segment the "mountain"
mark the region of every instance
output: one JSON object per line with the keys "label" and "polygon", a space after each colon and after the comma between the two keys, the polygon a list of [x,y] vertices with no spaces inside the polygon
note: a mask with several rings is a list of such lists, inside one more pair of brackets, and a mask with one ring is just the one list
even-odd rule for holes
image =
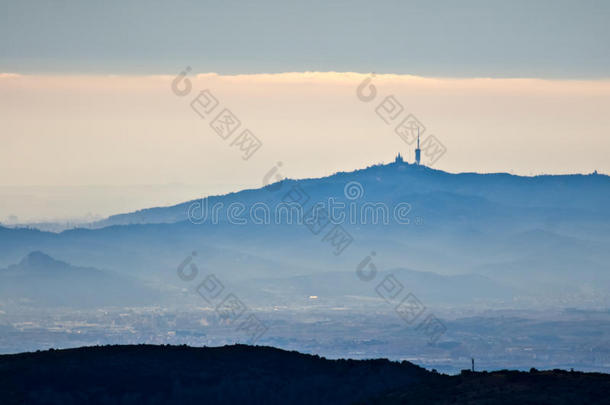
{"label": "mountain", "polygon": [[[454,174],[422,166],[396,162],[390,164],[373,166],[351,172],[340,172],[333,175],[317,179],[292,180],[288,179],[256,189],[245,190],[220,196],[205,197],[210,207],[218,203],[223,203],[225,207],[234,202],[242,202],[248,206],[255,202],[277,203],[277,197],[286,193],[293,187],[299,185],[314,201],[322,201],[332,196],[345,202],[344,187],[347,182],[356,181],[362,185],[364,192],[363,200],[388,202],[399,201],[426,203],[426,211],[445,214],[443,216],[465,212],[465,204],[450,205],[456,201],[484,207],[487,214],[498,213],[498,208],[511,211],[515,208],[525,208],[551,211],[548,216],[566,214],[602,215],[607,219],[610,215],[605,208],[610,198],[610,177],[598,174],[584,175],[543,175],[531,177],[512,175],[504,173],[481,174],[477,173],[462,173]],[[196,200],[167,207],[149,208],[130,213],[115,215],[91,225],[97,227],[143,223],[169,223],[187,220],[187,211]]]}
{"label": "mountain", "polygon": [[270,347],[257,347],[241,345],[197,348],[185,346],[139,346],[101,346],[0,356],[0,399],[3,404],[55,404],[78,403],[103,404],[111,403],[134,404],[149,403],[178,404],[202,403],[279,404],[444,404],[455,403],[481,404],[528,403],[579,404],[604,403],[610,392],[610,376],[606,374],[571,372],[561,370],[520,372],[507,370],[480,373],[464,371],[459,375],[449,376],[426,370],[406,361],[392,362],[384,359],[366,360],[330,360],[316,356],[286,351]]}
{"label": "mountain", "polygon": [[149,403],[180,404],[197,403],[310,404],[321,403],[348,404],[380,394],[392,388],[413,385],[429,373],[422,368],[406,362],[398,363],[382,360],[355,361],[351,360],[333,361],[318,357],[267,347],[254,347],[239,345],[214,348],[197,348],[182,346],[160,346],[141,345],[95,347],[0,356],[0,394],[3,403],[70,403],[74,401],[90,403]]}
{"label": "mountain", "polygon": [[532,368],[529,372],[503,370],[491,372],[471,372],[464,369],[460,375],[452,376],[442,375],[431,379],[426,383],[393,391],[368,400],[366,404],[381,405],[416,404],[538,404],[588,404],[605,402],[610,391],[610,375],[600,373],[586,373],[556,369],[541,371]]}
{"label": "mountain", "polygon": [[76,267],[64,262],[56,260],[42,252],[34,251],[23,258],[19,263],[0,270],[0,296],[3,301],[14,301],[22,304],[36,306],[62,306],[84,308],[95,306],[132,305],[137,303],[154,302],[156,294],[147,288],[130,279],[113,273],[92,268]]}
{"label": "mountain", "polygon": [[[286,180],[259,188],[187,202],[169,207],[160,207],[114,216],[83,229],[72,229],[57,233],[28,229],[0,228],[0,266],[7,266],[33,250],[43,250],[51,255],[64,258],[77,266],[103,268],[136,278],[147,284],[169,289],[186,288],[186,284],[177,276],[176,269],[189,256],[198,267],[200,277],[212,272],[226,283],[244,283],[256,279],[278,279],[343,272],[356,281],[354,270],[368,256],[380,272],[400,268],[447,277],[455,276],[482,277],[460,284],[455,294],[440,286],[435,294],[435,282],[450,286],[441,278],[430,278],[415,295],[448,296],[438,302],[473,302],[473,298],[495,290],[507,305],[531,306],[534,300],[512,302],[507,298],[517,291],[548,303],[565,304],[567,296],[579,298],[566,304],[572,306],[581,301],[593,306],[606,305],[610,291],[610,214],[606,208],[610,198],[610,177],[596,174],[524,177],[505,174],[450,173],[404,163],[392,163],[316,179]],[[335,224],[331,223],[321,230],[299,223],[318,202],[343,208],[330,216],[348,233],[352,241],[339,255],[329,235]],[[303,211],[282,211],[286,201],[293,201],[300,195]],[[312,282],[324,284],[324,279],[314,277]]]}

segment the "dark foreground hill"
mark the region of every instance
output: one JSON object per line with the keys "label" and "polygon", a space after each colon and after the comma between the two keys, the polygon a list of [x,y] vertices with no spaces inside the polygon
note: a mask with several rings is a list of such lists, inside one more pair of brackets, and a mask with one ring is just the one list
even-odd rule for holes
{"label": "dark foreground hill", "polygon": [[397,363],[386,360],[332,360],[273,348],[238,345],[213,348],[195,348],[184,346],[163,346],[140,345],[92,347],[0,356],[0,404],[39,404],[188,404],[192,403],[281,404],[324,404],[379,403],[438,404],[461,403],[477,404],[500,403],[547,403],[551,404],[607,403],[610,393],[610,375],[562,371],[473,373],[465,372],[458,376],[447,376],[428,371],[408,362]]}
{"label": "dark foreground hill", "polygon": [[529,372],[505,370],[490,372],[476,372],[464,371],[459,375],[454,376],[440,375],[412,387],[396,390],[366,401],[366,404],[376,405],[419,404],[435,404],[439,405],[458,404],[546,404],[550,405],[599,404],[610,404],[610,375],[599,373],[584,373],[575,371],[555,370],[538,371],[533,369]]}

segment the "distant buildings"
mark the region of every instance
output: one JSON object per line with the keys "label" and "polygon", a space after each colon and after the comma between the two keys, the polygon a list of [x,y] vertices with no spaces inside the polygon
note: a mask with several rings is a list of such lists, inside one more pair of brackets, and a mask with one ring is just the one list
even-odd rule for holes
{"label": "distant buildings", "polygon": [[[418,131],[417,143],[417,147],[415,150],[415,164],[420,166],[421,162],[421,151],[420,147],[419,130]],[[402,164],[405,163],[404,159],[400,153],[398,153],[395,159],[394,163],[398,164]]]}

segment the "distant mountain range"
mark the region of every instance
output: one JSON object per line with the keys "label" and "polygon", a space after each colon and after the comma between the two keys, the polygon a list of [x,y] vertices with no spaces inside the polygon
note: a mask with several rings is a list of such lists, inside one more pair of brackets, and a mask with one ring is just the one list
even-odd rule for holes
{"label": "distant mountain range", "polygon": [[58,261],[39,251],[35,251],[23,258],[19,263],[0,270],[0,296],[2,301],[11,301],[21,304],[49,307],[64,307],[87,308],[99,306],[130,305],[146,303],[154,303],[158,297],[155,292],[144,287],[134,280],[108,271],[104,271],[92,268],[76,267],[64,262]]}
{"label": "distant mountain range", "polygon": [[133,404],[152,403],[175,404],[205,403],[274,404],[495,404],[606,404],[610,388],[610,376],[606,374],[574,372],[561,370],[520,372],[516,371],[476,372],[465,370],[459,375],[449,376],[426,370],[406,361],[392,362],[384,359],[366,360],[334,360],[268,347],[257,347],[241,345],[197,348],[185,346],[161,346],[140,345],[91,347],[0,356],[0,401],[4,404],[56,404],[77,403],[100,404],[112,403]]}
{"label": "distant mountain range", "polygon": [[[193,260],[202,274],[213,273],[226,282],[231,283],[272,304],[280,296],[268,293],[281,285],[293,285],[281,291],[316,295],[307,291],[333,290],[335,296],[357,295],[365,290],[374,295],[374,284],[365,284],[355,277],[355,268],[369,255],[379,272],[376,284],[390,269],[411,269],[398,274],[433,302],[454,305],[485,301],[501,301],[508,305],[536,305],[536,300],[514,301],[514,296],[526,296],[563,306],[608,306],[610,294],[610,177],[596,174],[523,177],[505,174],[450,173],[404,163],[391,163],[317,179],[285,180],[256,189],[113,216],[82,229],[53,233],[30,229],[0,228],[0,266],[9,266],[36,249],[79,267],[93,267],[140,279],[143,283],[165,289],[183,288],[187,286],[176,274],[176,268],[196,250]],[[332,224],[316,234],[305,225],[290,224],[284,215],[278,223],[259,224],[249,215],[255,207],[268,206],[271,214],[284,201],[294,201],[296,195],[301,195],[306,214],[316,202],[342,204],[347,215],[341,225],[353,241],[338,256],[327,235]],[[371,224],[374,214],[363,207],[385,204],[390,215],[388,223]],[[228,220],[228,211],[239,204],[244,224]],[[402,223],[395,221],[394,209],[401,204],[407,207]],[[218,210],[218,222],[212,219],[214,205]],[[309,283],[309,287],[297,287],[296,276],[299,283]],[[348,211],[353,208],[356,214],[353,222]],[[349,185],[356,194],[346,193]],[[259,291],[247,287],[260,285]]]}
{"label": "distant mountain range", "polygon": [[[292,180],[288,179],[257,189],[241,191],[220,196],[207,197],[210,207],[217,203],[223,203],[225,207],[237,201],[249,205],[256,202],[277,203],[279,195],[283,195],[296,185],[306,191],[313,201],[323,201],[331,197],[346,202],[343,190],[347,182],[358,181],[364,188],[363,201],[408,202],[421,209],[420,214],[431,213],[440,218],[455,214],[465,214],[469,212],[467,205],[478,209],[485,208],[488,214],[505,214],[516,213],[517,208],[528,208],[540,215],[540,210],[546,210],[546,218],[560,217],[568,213],[585,216],[602,215],[609,219],[610,214],[606,208],[610,197],[610,176],[597,174],[583,175],[544,175],[528,177],[499,173],[488,174],[468,173],[455,174],[407,163],[393,163],[385,165],[378,165],[351,172],[341,172],[327,177],[316,179]],[[90,224],[95,227],[118,225],[156,223],[173,223],[187,220],[188,207],[195,201],[191,201],[172,206],[143,209],[135,212],[118,215]]]}

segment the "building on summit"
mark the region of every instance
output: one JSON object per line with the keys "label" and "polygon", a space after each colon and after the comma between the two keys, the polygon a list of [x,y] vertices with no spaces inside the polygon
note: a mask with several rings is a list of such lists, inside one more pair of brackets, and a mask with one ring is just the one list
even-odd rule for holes
{"label": "building on summit", "polygon": [[[418,131],[417,143],[417,147],[415,150],[415,164],[417,165],[421,165],[421,151],[420,147],[419,130]],[[395,159],[394,163],[399,164],[401,164],[405,163],[404,159],[400,153],[398,153]]]}

